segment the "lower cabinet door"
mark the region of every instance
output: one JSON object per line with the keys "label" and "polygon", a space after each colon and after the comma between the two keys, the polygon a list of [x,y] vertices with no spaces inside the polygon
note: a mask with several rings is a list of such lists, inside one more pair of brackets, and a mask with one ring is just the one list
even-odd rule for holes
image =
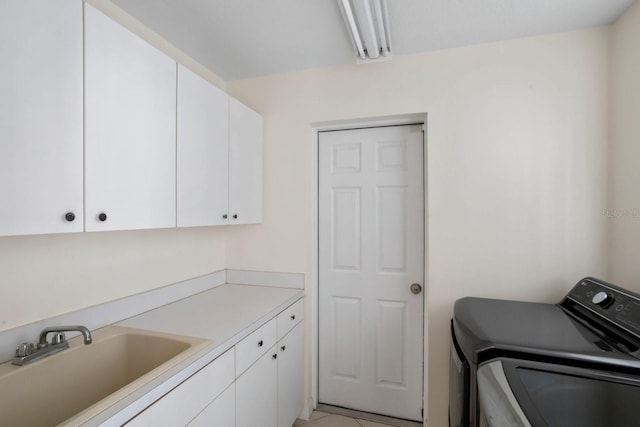
{"label": "lower cabinet door", "polygon": [[232,349],[223,354],[168,393],[127,423],[127,427],[185,426],[215,399],[224,390],[233,383],[234,361],[234,350]]}
{"label": "lower cabinet door", "polygon": [[277,427],[277,358],[279,357],[276,346],[273,346],[236,380],[236,427]]}
{"label": "lower cabinet door", "polygon": [[218,427],[235,427],[235,384],[232,384],[219,396],[211,403],[194,419],[187,425],[190,427],[209,427],[213,426]]}
{"label": "lower cabinet door", "polygon": [[304,402],[303,377],[303,324],[300,323],[278,342],[278,379],[277,383],[278,391],[278,427],[291,427],[302,410]]}

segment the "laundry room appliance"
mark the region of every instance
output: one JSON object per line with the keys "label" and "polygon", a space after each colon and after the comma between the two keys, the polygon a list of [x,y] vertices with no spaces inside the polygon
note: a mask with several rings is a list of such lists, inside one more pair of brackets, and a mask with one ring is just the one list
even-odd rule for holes
{"label": "laundry room appliance", "polygon": [[579,281],[558,304],[540,303],[466,297],[456,301],[451,325],[452,339],[451,354],[449,424],[453,427],[465,426],[603,427],[640,425],[640,295],[598,279],[588,277]]}

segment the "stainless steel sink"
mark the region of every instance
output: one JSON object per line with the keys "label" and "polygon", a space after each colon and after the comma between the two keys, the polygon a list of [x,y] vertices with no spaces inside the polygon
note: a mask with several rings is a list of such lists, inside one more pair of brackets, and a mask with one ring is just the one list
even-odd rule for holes
{"label": "stainless steel sink", "polygon": [[130,394],[209,344],[209,340],[153,332],[121,327],[111,326],[94,331],[92,344],[84,345],[79,337],[70,340],[70,348],[59,353],[20,368],[7,363],[0,365],[0,421],[1,425],[32,426],[54,426],[81,415],[82,420],[88,419]]}

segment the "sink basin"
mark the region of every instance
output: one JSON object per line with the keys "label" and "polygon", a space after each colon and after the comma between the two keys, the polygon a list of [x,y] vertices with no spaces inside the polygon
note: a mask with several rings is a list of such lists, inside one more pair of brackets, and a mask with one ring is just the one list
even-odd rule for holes
{"label": "sink basin", "polygon": [[182,362],[209,344],[209,340],[113,326],[93,331],[93,344],[83,345],[81,337],[69,339],[70,348],[59,353],[21,367],[14,366],[9,363],[0,365],[0,414],[2,425],[39,426],[54,426],[82,413],[87,419],[107,408]]}

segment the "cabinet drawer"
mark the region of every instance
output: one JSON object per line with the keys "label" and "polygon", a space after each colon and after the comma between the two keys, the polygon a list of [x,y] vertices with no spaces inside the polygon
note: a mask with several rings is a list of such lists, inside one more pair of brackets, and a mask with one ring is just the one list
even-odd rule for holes
{"label": "cabinet drawer", "polygon": [[285,336],[289,331],[303,319],[303,298],[294,303],[277,316],[277,336],[278,340]]}
{"label": "cabinet drawer", "polygon": [[216,359],[182,383],[127,423],[128,426],[186,425],[205,408],[233,382],[234,349],[231,349]]}
{"label": "cabinet drawer", "polygon": [[238,377],[262,355],[276,343],[277,337],[277,326],[276,319],[273,319],[251,334],[236,345],[236,357],[235,376]]}

